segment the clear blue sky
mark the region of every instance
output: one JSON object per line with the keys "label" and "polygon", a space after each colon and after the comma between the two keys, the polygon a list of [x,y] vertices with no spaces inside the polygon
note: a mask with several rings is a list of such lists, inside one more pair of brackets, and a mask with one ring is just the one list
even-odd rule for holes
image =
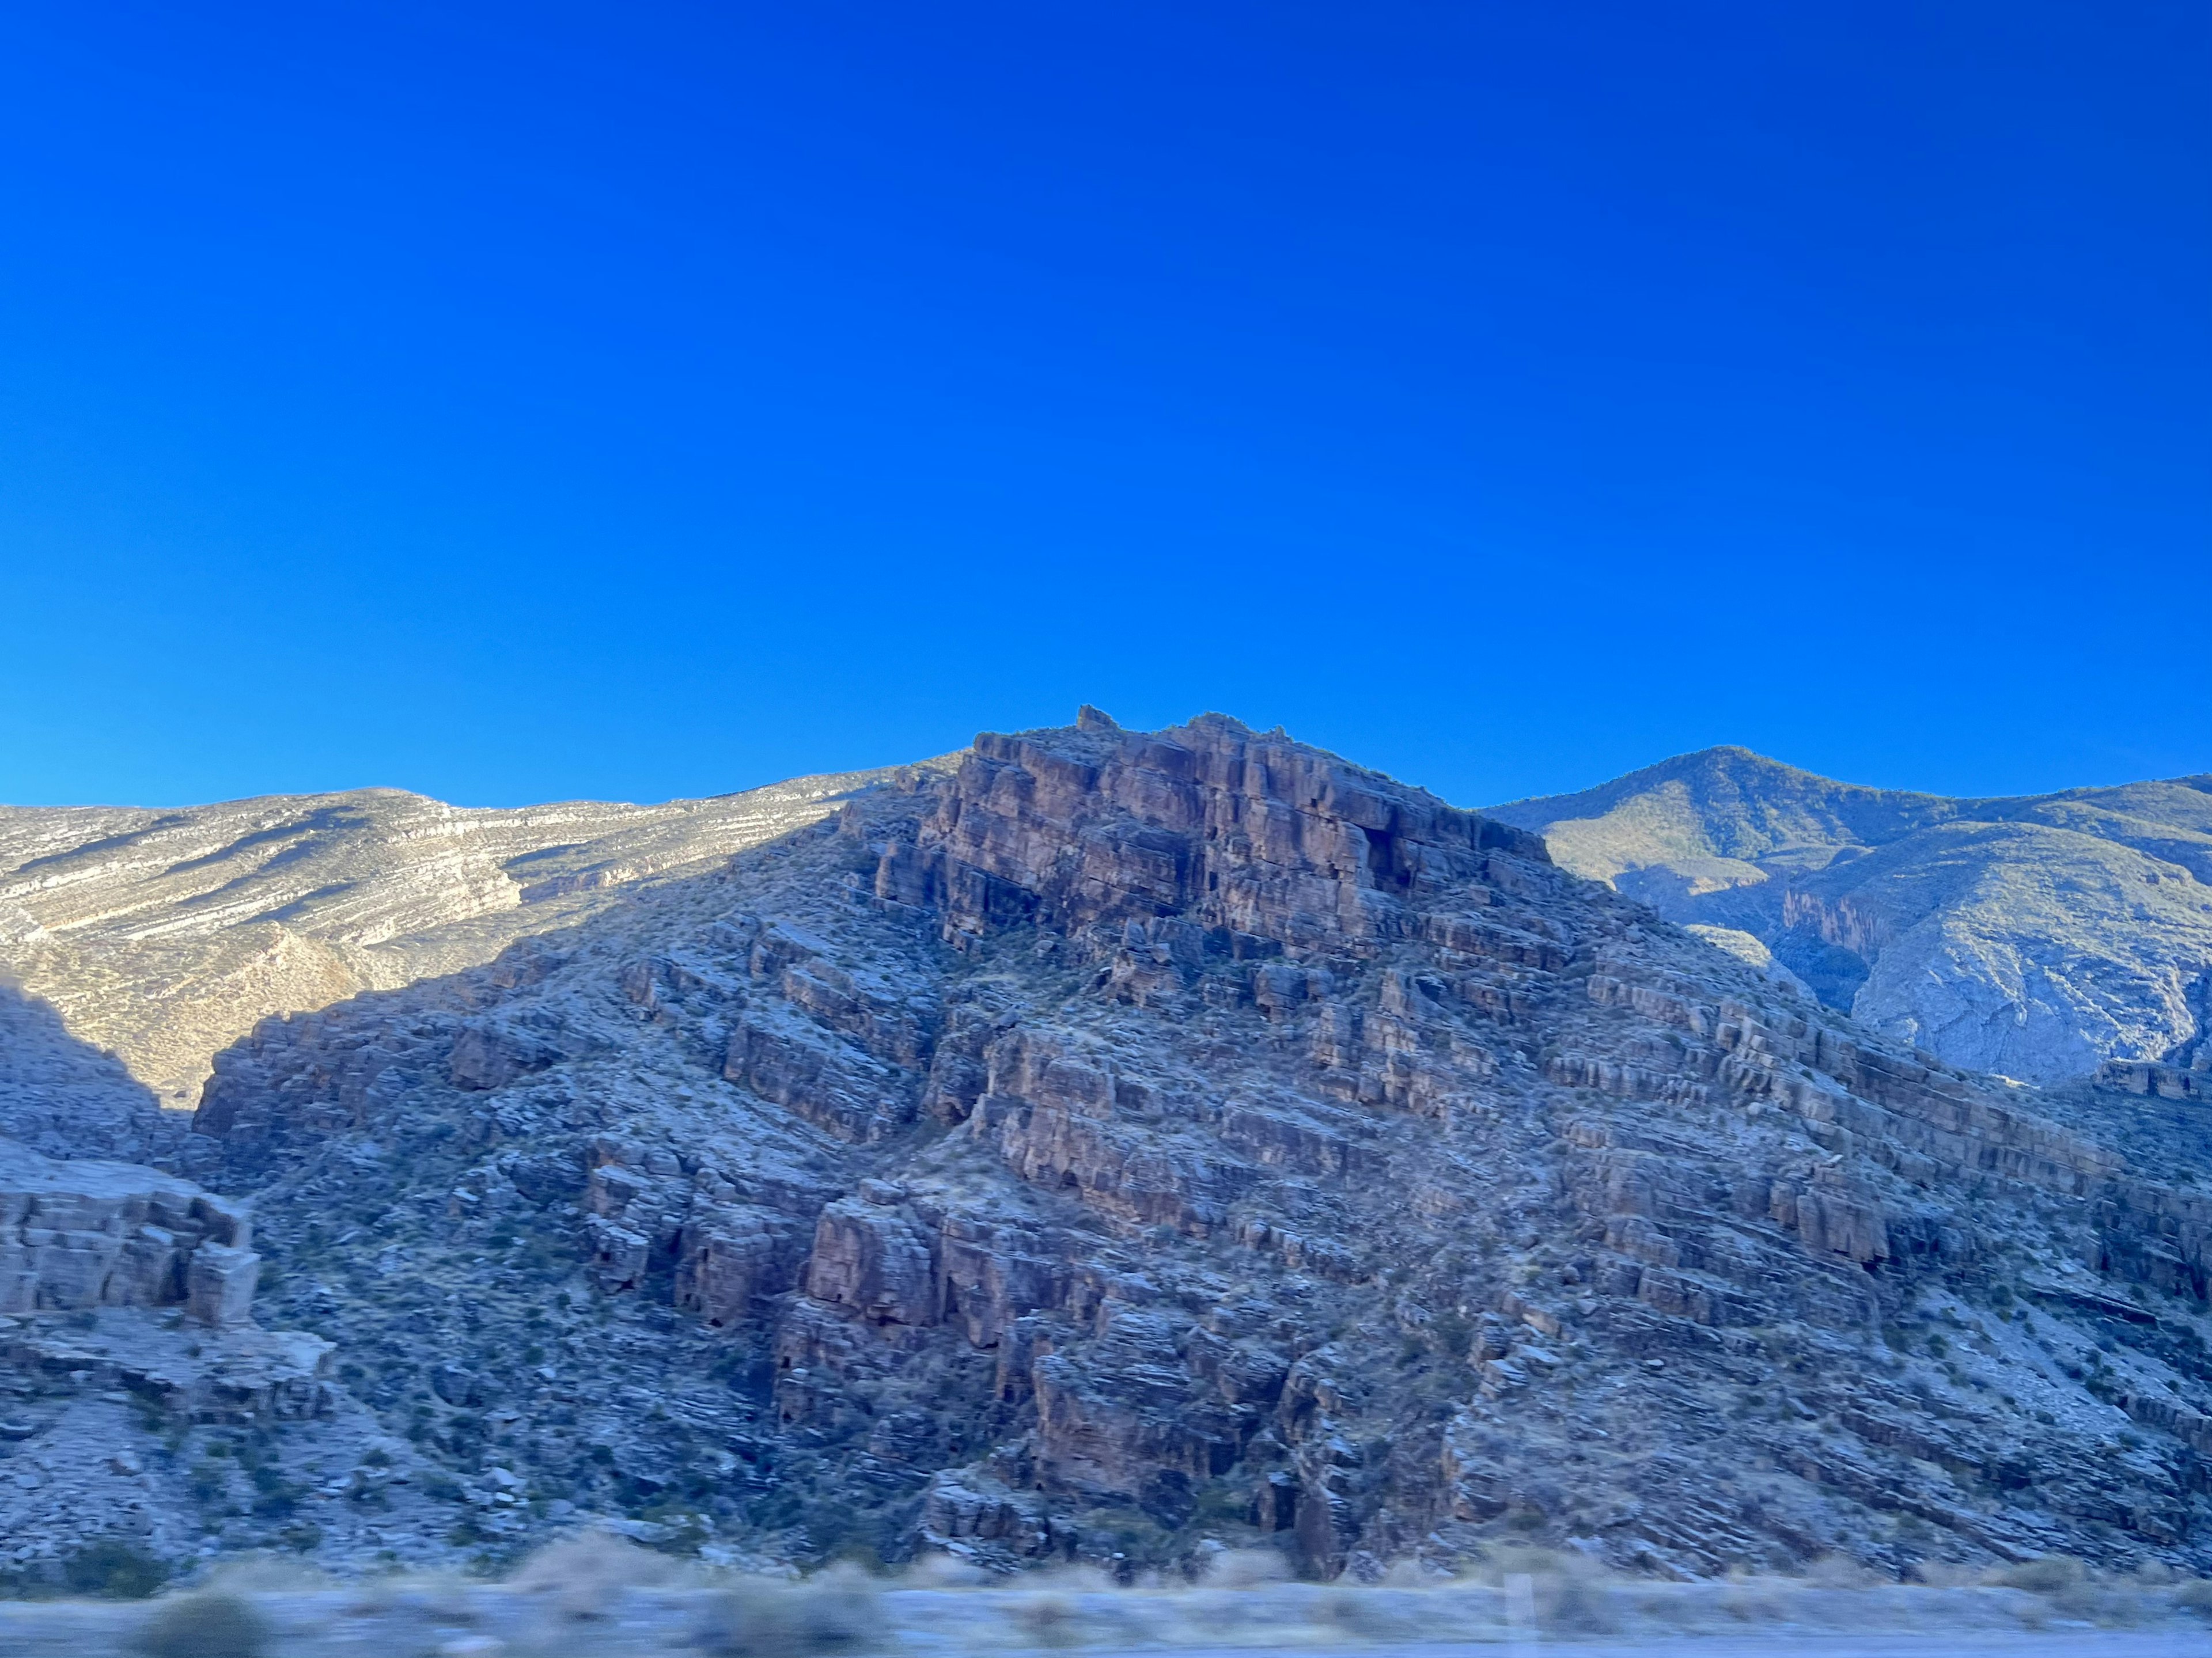
{"label": "clear blue sky", "polygon": [[1215,708],[1317,741],[1468,803],[1581,786],[1679,750],[1731,740],[1859,781],[1989,793],[2212,769],[2212,7],[2177,3],[1161,3],[168,4],[25,0],[0,20],[0,800],[153,803],[385,783],[471,803],[703,793],[945,750],[981,729],[1063,722],[1084,700],[1147,725]]}

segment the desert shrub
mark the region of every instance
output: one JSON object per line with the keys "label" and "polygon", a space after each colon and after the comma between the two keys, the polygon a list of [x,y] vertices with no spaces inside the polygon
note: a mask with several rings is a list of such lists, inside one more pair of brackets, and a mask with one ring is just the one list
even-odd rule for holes
{"label": "desert shrub", "polygon": [[858,1568],[840,1566],[797,1583],[748,1579],[732,1587],[710,1602],[694,1643],[717,1658],[809,1658],[812,1655],[860,1652],[872,1649],[884,1638],[884,1620],[872,1583]]}
{"label": "desert shrub", "polygon": [[950,1553],[931,1552],[918,1555],[907,1570],[903,1578],[906,1587],[930,1588],[963,1588],[981,1586],[990,1582],[992,1574],[967,1559]]}
{"label": "desert shrub", "polygon": [[252,1505],[252,1513],[264,1519],[280,1520],[289,1518],[298,1507],[297,1492],[280,1480],[260,1492]]}
{"label": "desert shrub", "polygon": [[133,1646],[145,1658],[265,1658],[266,1628],[248,1601],[234,1594],[204,1592],[161,1602],[138,1633]]}
{"label": "desert shrub", "polygon": [[2173,1599],[2177,1606],[2203,1615],[2212,1616],[2212,1580],[2193,1578],[2183,1583],[2175,1590]]}
{"label": "desert shrub", "polygon": [[1989,1575],[1989,1582],[1997,1585],[2021,1588],[2039,1594],[2060,1594],[2080,1588],[2086,1581],[2086,1570],[2081,1562],[2069,1556],[2053,1554],[1996,1569]]}
{"label": "desert shrub", "polygon": [[168,1570],[162,1562],[124,1541],[105,1539],[88,1545],[72,1554],[64,1564],[64,1581],[71,1593],[106,1599],[143,1599],[156,1594],[168,1577]]}
{"label": "desert shrub", "polygon": [[1470,1580],[1500,1588],[1510,1576],[1525,1575],[1534,1580],[1571,1574],[1587,1574],[1595,1570],[1594,1564],[1579,1554],[1571,1554],[1535,1545],[1521,1542],[1510,1542],[1491,1546],[1483,1558],[1468,1569],[1466,1575]]}
{"label": "desert shrub", "polygon": [[1818,1557],[1804,1570],[1804,1580],[1814,1587],[1825,1588],[1863,1588],[1882,1581],[1877,1574],[1848,1555],[1832,1552]]}
{"label": "desert shrub", "polygon": [[562,1614],[580,1619],[609,1616],[620,1595],[628,1589],[665,1587],[684,1578],[685,1569],[667,1557],[641,1547],[622,1537],[596,1529],[559,1540],[536,1552],[520,1566],[511,1579],[512,1588],[526,1593],[550,1594]]}

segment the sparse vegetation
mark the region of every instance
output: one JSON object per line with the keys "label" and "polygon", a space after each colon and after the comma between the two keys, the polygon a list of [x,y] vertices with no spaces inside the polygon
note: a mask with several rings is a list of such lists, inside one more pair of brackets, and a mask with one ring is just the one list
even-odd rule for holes
{"label": "sparse vegetation", "polygon": [[887,1627],[874,1587],[857,1568],[839,1565],[807,1580],[786,1583],[752,1580],[726,1589],[711,1600],[696,1637],[697,1645],[717,1658],[810,1658],[810,1655],[858,1653],[878,1643]]}
{"label": "sparse vegetation", "polygon": [[64,1565],[64,1582],[72,1594],[106,1599],[143,1599],[158,1593],[171,1574],[166,1564],[128,1542],[111,1539],[92,1542],[67,1558]]}
{"label": "sparse vegetation", "polygon": [[158,1603],[132,1644],[143,1658],[268,1658],[266,1622],[243,1594],[203,1591]]}

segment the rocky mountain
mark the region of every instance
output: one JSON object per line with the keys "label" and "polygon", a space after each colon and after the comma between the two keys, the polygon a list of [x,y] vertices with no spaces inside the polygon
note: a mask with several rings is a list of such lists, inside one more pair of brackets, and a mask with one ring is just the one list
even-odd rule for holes
{"label": "rocky mountain", "polygon": [[191,1108],[215,1054],[270,1013],[320,1007],[368,989],[393,987],[488,961],[518,938],[573,925],[638,881],[706,866],[833,811],[836,798],[881,775],[857,773],[801,779],[728,797],[649,806],[575,802],[515,810],[465,809],[390,789],[258,799],[179,810],[0,808],[0,975],[58,1010],[70,1035],[114,1053],[165,1107]]}
{"label": "rocky mountain", "polygon": [[182,1131],[189,1119],[161,1109],[146,1086],[132,1077],[116,1055],[91,1047],[71,1035],[53,1006],[0,983],[0,1134],[46,1156],[115,1158],[137,1163],[171,1160],[189,1145]]}
{"label": "rocky mountain", "polygon": [[1719,748],[1673,759],[1589,791],[1487,809],[1495,818],[1540,833],[1562,867],[1609,884],[1812,992],[1868,1026],[1960,1066],[2045,1084],[2090,1073],[2107,1060],[2189,1066],[2203,1054],[2212,1008],[2212,775],[2031,797],[1966,800],[1853,786],[1790,768],[1741,749]]}
{"label": "rocky mountain", "polygon": [[[295,1548],[340,1566],[510,1552],[587,1514],[668,1549],[750,1561],[948,1550],[999,1568],[1075,1558],[1121,1571],[1186,1560],[1208,1542],[1282,1545],[1314,1574],[1464,1559],[1508,1540],[1577,1547],[1628,1568],[1680,1576],[1846,1553],[1885,1570],[2045,1553],[2210,1565],[2212,1145],[2188,1102],[2082,1084],[2045,1093],[1932,1063],[1552,859],[1536,835],[1218,715],[1146,734],[1088,711],[1076,728],[981,738],[950,774],[921,769],[860,788],[830,817],[694,875],[634,885],[591,915],[456,974],[264,1022],[220,1056],[197,1115],[203,1187],[252,1204],[259,1320],[329,1345],[305,1389],[226,1396],[148,1380],[183,1360],[252,1369],[256,1325],[216,1325],[40,1254],[15,1333],[20,1408],[0,1488],[0,1553],[27,1574],[114,1534],[164,1551]],[[184,1348],[155,1364],[143,1345],[164,1330]]]}

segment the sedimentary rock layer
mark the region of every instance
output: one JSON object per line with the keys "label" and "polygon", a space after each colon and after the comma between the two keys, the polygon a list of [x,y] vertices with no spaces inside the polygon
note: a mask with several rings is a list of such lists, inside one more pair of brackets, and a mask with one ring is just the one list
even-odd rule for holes
{"label": "sedimentary rock layer", "polygon": [[170,811],[127,808],[0,808],[0,976],[57,1006],[76,1039],[114,1051],[165,1106],[191,1108],[213,1054],[269,1013],[317,1008],[371,987],[391,987],[488,961],[515,938],[571,925],[634,884],[709,865],[833,811],[836,798],[878,775],[860,773],[801,779],[735,795],[647,806],[578,801],[511,810],[466,809],[390,789],[265,798]]}
{"label": "sedimentary rock layer", "polygon": [[1498,817],[1542,833],[1562,865],[1645,901],[1674,921],[1708,928],[1723,947],[1771,950],[1780,969],[1872,1029],[1926,1049],[1949,1063],[2045,1084],[2093,1074],[2104,1061],[2190,1063],[2204,1045],[2212,980],[2212,778],[2199,777],[2012,799],[1958,799],[1839,784],[1737,749],[1716,749],[1662,762],[1592,791],[1492,808]]}
{"label": "sedimentary rock layer", "polygon": [[250,1248],[250,1221],[242,1206],[143,1166],[90,1160],[52,1161],[14,1143],[0,1140],[0,1315],[104,1307],[182,1307],[197,1323],[221,1327],[243,1323],[248,1315],[259,1261]]}
{"label": "sedimentary rock layer", "polygon": [[1183,1558],[1206,1541],[1282,1543],[1314,1572],[1463,1558],[1506,1537],[1575,1545],[1639,1570],[1692,1573],[1844,1552],[1881,1567],[2068,1552],[2204,1563],[2212,1388],[2203,1314],[2212,1212],[2196,1151],[2139,1162],[2106,1089],[2060,1096],[1987,1082],[1899,1047],[1550,859],[1536,837],[1222,717],[1145,734],[1089,713],[1075,729],[981,738],[951,774],[915,774],[714,873],[661,885],[470,973],[264,1024],[219,1060],[199,1114],[225,1189],[255,1192],[277,1314],[340,1344],[339,1376],[462,1492],[502,1470],[530,1503],[467,1509],[463,1529],[393,1528],[395,1553],[438,1554],[455,1534],[502,1549],[586,1511],[673,1546],[759,1559],[945,1547],[1000,1567],[1074,1556],[1121,1569]]}

